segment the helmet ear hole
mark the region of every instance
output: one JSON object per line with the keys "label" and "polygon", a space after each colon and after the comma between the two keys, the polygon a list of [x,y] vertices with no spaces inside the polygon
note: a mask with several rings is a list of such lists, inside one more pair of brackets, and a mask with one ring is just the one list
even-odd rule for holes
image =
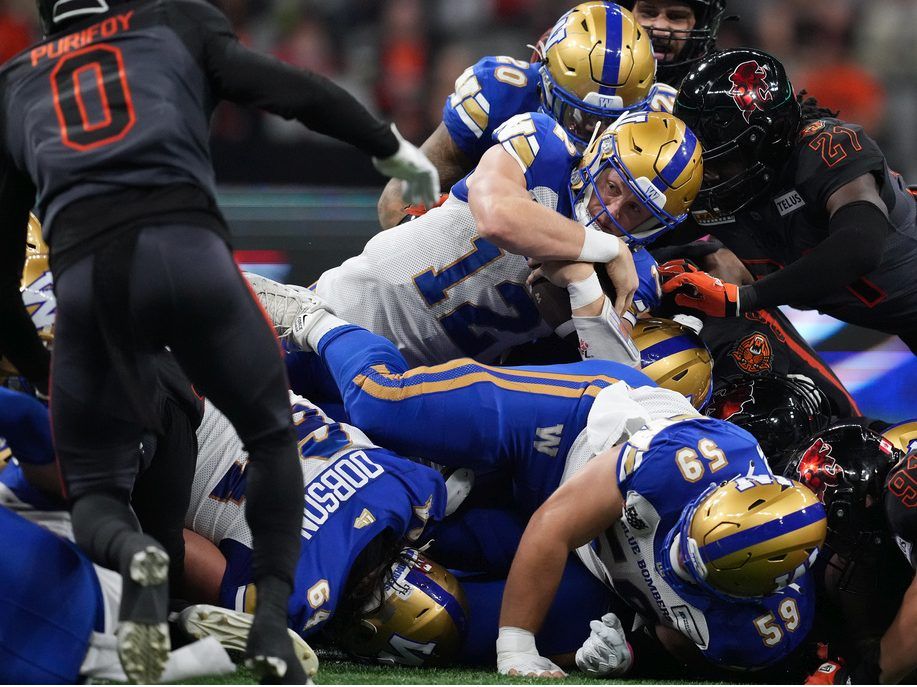
{"label": "helmet ear hole", "polygon": [[787,556],[786,554],[781,554],[783,555],[774,556],[767,559],[769,560],[767,561],[776,563],[781,562],[785,560]]}

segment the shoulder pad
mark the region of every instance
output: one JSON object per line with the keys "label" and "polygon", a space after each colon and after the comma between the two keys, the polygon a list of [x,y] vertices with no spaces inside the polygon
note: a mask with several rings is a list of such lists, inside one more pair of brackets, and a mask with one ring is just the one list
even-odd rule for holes
{"label": "shoulder pad", "polygon": [[494,141],[499,144],[516,160],[525,176],[528,188],[532,189],[538,186],[547,186],[560,193],[567,185],[572,166],[578,155],[565,130],[553,118],[541,113],[533,112],[514,116],[501,125],[493,134]]}
{"label": "shoulder pad", "polygon": [[539,104],[538,77],[537,67],[526,62],[508,57],[498,56],[483,58],[463,72],[455,82],[455,91],[447,98],[443,112],[443,122],[458,147],[475,162],[492,143],[491,136],[498,126],[514,115],[537,109]]}

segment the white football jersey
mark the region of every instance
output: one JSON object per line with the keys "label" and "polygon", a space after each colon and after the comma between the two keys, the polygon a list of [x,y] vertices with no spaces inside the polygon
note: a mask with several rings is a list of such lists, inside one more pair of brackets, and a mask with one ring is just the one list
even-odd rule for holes
{"label": "white football jersey", "polygon": [[[252,536],[246,520],[244,506],[245,484],[244,474],[248,461],[248,455],[230,421],[210,401],[205,401],[204,415],[197,432],[199,446],[191,499],[185,522],[186,527],[217,544],[226,539],[233,539],[248,547],[252,547]],[[290,392],[290,398],[294,423],[315,429],[300,442],[310,441],[312,457],[300,459],[305,485],[309,483],[339,458],[361,450],[377,448],[358,428],[328,419],[320,409],[305,399]]]}
{"label": "white football jersey", "polygon": [[[530,271],[523,256],[508,253],[478,236],[469,205],[451,194],[445,203],[414,220],[379,233],[366,244],[363,253],[324,273],[316,283],[316,292],[332,306],[339,317],[388,338],[395,343],[410,365],[436,364],[467,356],[486,363],[495,360],[510,347],[551,334],[551,328],[543,321],[525,282]],[[531,192],[536,201],[555,210],[558,195],[542,187]]]}

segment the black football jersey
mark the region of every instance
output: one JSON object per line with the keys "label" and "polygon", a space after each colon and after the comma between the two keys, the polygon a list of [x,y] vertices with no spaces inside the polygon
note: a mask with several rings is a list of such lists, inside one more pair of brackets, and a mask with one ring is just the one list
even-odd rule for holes
{"label": "black football jersey", "polygon": [[[398,143],[386,125],[369,114],[351,96],[320,75],[307,73],[243,47],[223,14],[204,0],[143,0],[128,2],[110,1],[110,12],[73,24],[14,57],[0,69],[0,220],[6,219],[5,196],[28,185],[15,175],[28,178],[37,190],[37,206],[47,240],[54,250],[55,220],[65,207],[86,198],[111,196],[135,189],[196,188],[215,199],[215,178],[209,151],[209,122],[214,107],[221,99],[256,106],[353,144],[371,154],[382,157],[395,153]],[[142,194],[131,197],[136,213],[151,212]],[[104,212],[95,221],[106,222]]]}
{"label": "black football jersey", "polygon": [[776,189],[770,197],[755,203],[734,216],[712,217],[696,211],[693,218],[736,254],[756,278],[760,278],[798,260],[827,237],[829,218],[825,208],[827,199],[839,188],[858,177],[871,172],[876,177],[882,198],[888,208],[893,231],[888,240],[880,267],[842,290],[811,301],[789,303],[795,307],[818,310],[844,321],[891,333],[917,332],[917,282],[912,278],[917,265],[917,207],[901,176],[888,169],[884,156],[874,141],[858,125],[831,118],[815,120],[804,127]]}
{"label": "black football jersey", "polygon": [[912,451],[894,468],[887,478],[884,502],[887,518],[896,542],[904,555],[915,569],[917,569],[917,452]]}
{"label": "black football jersey", "polygon": [[775,308],[745,313],[739,318],[705,318],[700,335],[710,351],[714,361],[713,374],[714,391],[728,378],[735,376],[770,374],[785,375],[795,374],[807,376],[823,391],[831,404],[833,416],[840,418],[859,416],[860,412],[853,398],[828,365],[805,340],[782,311]]}

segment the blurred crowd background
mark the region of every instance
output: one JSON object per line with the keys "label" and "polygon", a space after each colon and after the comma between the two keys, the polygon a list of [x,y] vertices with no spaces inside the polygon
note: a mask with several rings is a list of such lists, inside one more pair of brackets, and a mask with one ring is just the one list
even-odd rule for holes
{"label": "blurred crowd background", "polygon": [[[573,0],[215,0],[228,15],[241,39],[252,47],[334,79],[381,115],[396,122],[405,136],[419,144],[440,121],[443,102],[458,75],[482,55],[499,54],[528,60],[530,47],[563,11],[576,4]],[[892,167],[917,182],[917,62],[913,45],[917,16],[917,0],[728,0],[728,14],[739,17],[722,25],[719,46],[755,46],[771,52],[784,61],[796,89],[804,89],[849,120],[859,123],[882,144]],[[365,159],[281,119],[223,104],[217,114],[214,141],[220,180],[231,183],[316,183],[361,186],[380,182]],[[19,51],[38,35],[33,0],[0,0],[0,62]]]}

